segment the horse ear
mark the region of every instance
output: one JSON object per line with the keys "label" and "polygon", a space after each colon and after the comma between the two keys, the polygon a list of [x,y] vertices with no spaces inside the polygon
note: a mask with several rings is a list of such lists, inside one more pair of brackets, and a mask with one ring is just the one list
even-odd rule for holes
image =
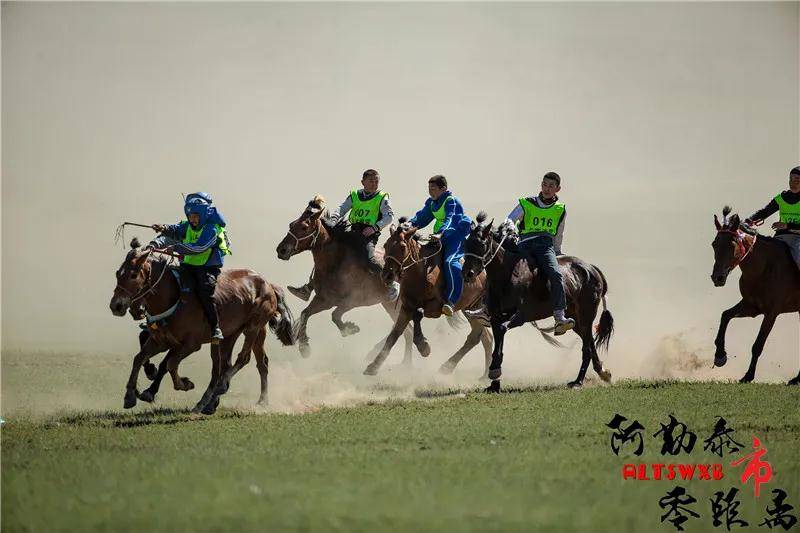
{"label": "horse ear", "polygon": [[717,231],[719,231],[722,229],[722,225],[720,223],[716,214],[714,216],[714,221]]}
{"label": "horse ear", "polygon": [[319,209],[312,212],[312,214],[307,218],[311,221],[316,221],[320,218],[324,211],[323,209]]}
{"label": "horse ear", "polygon": [[416,227],[414,227],[409,230],[405,232],[404,233],[404,237],[407,239],[411,238],[417,231],[419,229]]}
{"label": "horse ear", "polygon": [[482,231],[482,237],[485,239],[489,237],[493,226],[494,220],[495,219],[492,219],[489,224],[484,227]]}
{"label": "horse ear", "polygon": [[389,228],[389,232],[390,236],[394,234],[397,228],[398,227],[394,224],[391,224]]}
{"label": "horse ear", "polygon": [[731,218],[730,220],[730,224],[729,225],[731,229],[735,231],[739,229],[740,223],[740,219],[738,214],[734,214]]}
{"label": "horse ear", "polygon": [[144,251],[144,252],[138,255],[137,256],[134,261],[137,265],[142,265],[147,259],[152,251],[152,248],[147,247]]}

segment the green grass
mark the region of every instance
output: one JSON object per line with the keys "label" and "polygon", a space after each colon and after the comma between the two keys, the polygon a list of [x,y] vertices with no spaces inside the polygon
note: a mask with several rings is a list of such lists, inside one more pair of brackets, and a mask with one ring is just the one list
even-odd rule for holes
{"label": "green grass", "polygon": [[[725,417],[741,442],[749,446],[754,433],[764,442],[776,476],[756,502],[750,485],[743,487],[726,456],[725,480],[682,482],[697,499],[701,519],[687,524],[687,531],[712,530],[707,498],[715,491],[732,486],[741,487],[742,512],[753,528],[762,520],[770,489],[780,486],[789,493],[789,502],[800,510],[800,388],[777,385],[624,382],[611,387],[600,386],[573,391],[562,388],[536,388],[492,396],[473,392],[453,397],[434,391],[419,391],[422,399],[346,408],[330,408],[302,415],[248,414],[222,409],[213,417],[196,416],[180,410],[160,409],[131,413],[105,412],[83,413],[48,419],[32,418],[7,422],[2,430],[2,527],[4,531],[124,531],[321,530],[326,531],[425,530],[628,531],[673,528],[659,524],[658,500],[676,482],[660,481],[622,481],[620,472],[623,462],[716,462],[700,442],[710,433],[717,414]],[[604,425],[618,412],[647,426],[643,458],[613,456],[608,444],[610,431]],[[659,455],[659,443],[651,436],[671,412],[699,435],[694,452],[671,460]]]}

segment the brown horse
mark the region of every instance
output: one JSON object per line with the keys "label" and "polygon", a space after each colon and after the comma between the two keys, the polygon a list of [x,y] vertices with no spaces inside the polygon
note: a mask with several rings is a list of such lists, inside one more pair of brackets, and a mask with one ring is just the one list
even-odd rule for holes
{"label": "brown horse", "polygon": [[[444,285],[445,281],[440,269],[442,246],[438,240],[424,247],[414,238],[416,228],[410,229],[392,228],[390,236],[384,246],[386,259],[383,271],[383,278],[386,283],[396,280],[400,282],[400,310],[393,327],[381,349],[364,371],[365,375],[375,375],[400,335],[413,319],[414,327],[414,343],[423,354],[429,353],[430,349],[420,327],[421,317],[437,318],[442,315]],[[480,342],[484,345],[487,370],[491,351],[491,336],[481,320],[469,319],[470,331],[464,345],[439,368],[442,373],[450,373],[464,356]],[[480,276],[465,285],[461,296],[454,311],[473,310],[480,307],[485,288],[485,276]]]}
{"label": "brown horse", "polygon": [[[723,209],[723,224],[714,216],[717,233],[712,245],[715,258],[711,278],[715,286],[723,287],[731,271],[739,266],[742,272],[739,287],[742,298],[737,304],[722,313],[719,329],[715,342],[716,348],[714,366],[724,366],[727,361],[725,346],[725,334],[731,318],[764,316],[759,332],[752,348],[750,366],[739,382],[748,383],[754,379],[757,362],[778,315],[785,313],[800,312],[800,272],[792,258],[788,247],[780,240],[758,234],[755,230],[741,223],[739,216],[735,214],[728,220],[731,208],[727,206]],[[800,384],[800,372],[797,377],[790,380],[788,384],[793,385]]]}
{"label": "brown horse", "polygon": [[[509,242],[510,229],[501,226],[501,232],[492,232],[492,223],[484,224],[487,215],[482,211],[476,219],[478,223],[472,230],[465,243],[465,259],[462,274],[466,282],[483,275],[487,275],[487,308],[494,337],[494,348],[488,377],[493,380],[487,392],[499,392],[505,334],[509,329],[552,316],[553,310],[548,298],[549,292],[546,280],[536,275],[537,270],[532,271],[520,254],[506,248],[502,243]],[[567,314],[576,320],[574,331],[582,340],[582,361],[577,378],[567,384],[573,388],[581,387],[590,362],[602,381],[610,381],[611,375],[598,357],[597,348],[607,348],[613,329],[613,318],[606,304],[607,282],[599,268],[576,257],[562,256],[557,259],[563,276],[567,299]],[[597,336],[593,337],[593,325],[601,300],[604,308],[599,321]]]}
{"label": "brown horse", "polygon": [[[342,320],[344,313],[358,307],[366,307],[380,304],[394,321],[397,315],[395,304],[387,299],[387,288],[380,278],[370,272],[365,260],[355,251],[352,243],[347,240],[351,237],[338,228],[334,228],[325,223],[323,215],[326,211],[324,198],[318,194],[310,202],[299,218],[289,224],[289,231],[278,245],[276,251],[279,259],[286,260],[304,251],[311,250],[314,262],[314,273],[313,277],[314,297],[301,314],[297,324],[297,339],[302,357],[309,357],[310,353],[307,323],[310,317],[320,312],[333,308],[332,319],[344,337],[360,332],[358,324]],[[411,330],[405,332],[405,347],[404,364],[410,364],[412,352]],[[372,350],[377,351],[382,344],[383,340]]]}
{"label": "brown horse", "polygon": [[[117,282],[110,304],[111,313],[122,317],[131,306],[138,306],[140,301],[149,314],[155,316],[177,308],[165,323],[153,325],[134,359],[124,398],[124,408],[132,408],[138,398],[152,402],[167,368],[175,372],[172,379],[182,381],[177,377],[177,367],[181,360],[211,341],[211,331],[196,297],[181,301],[180,287],[176,276],[171,275],[168,261],[154,256],[152,248],[140,249],[138,240],[131,241],[131,248],[116,274]],[[231,378],[249,362],[252,350],[256,355],[256,362],[261,378],[260,405],[267,402],[268,359],[264,348],[268,324],[285,346],[294,344],[292,314],[286,305],[282,289],[269,283],[256,273],[246,269],[224,270],[218,279],[214,296],[220,317],[220,325],[225,337],[219,346],[212,346],[212,371],[208,388],[194,409],[209,414],[214,412],[219,402],[219,396],[227,391]],[[168,350],[150,387],[139,395],[136,385],[140,369],[151,357]],[[245,341],[235,363],[231,365],[231,354],[236,341],[243,333]]]}

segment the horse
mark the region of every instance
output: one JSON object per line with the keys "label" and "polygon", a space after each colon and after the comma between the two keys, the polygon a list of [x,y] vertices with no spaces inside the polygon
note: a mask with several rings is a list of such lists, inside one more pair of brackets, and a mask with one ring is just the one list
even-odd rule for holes
{"label": "horse", "polygon": [[[431,351],[421,329],[420,323],[421,317],[437,318],[442,315],[444,279],[440,269],[442,246],[438,239],[433,246],[422,247],[414,236],[418,228],[402,229],[403,218],[400,228],[390,228],[390,236],[384,245],[385,261],[382,277],[385,283],[400,281],[400,309],[394,324],[381,349],[364,371],[364,375],[376,375],[398,337],[413,319],[414,343],[422,353]],[[491,336],[481,320],[468,318],[470,331],[462,347],[440,367],[440,372],[447,374],[452,372],[463,357],[479,342],[483,344],[486,360],[485,373],[488,369],[491,349]],[[481,276],[465,284],[460,300],[456,303],[455,311],[474,310],[480,307],[485,287],[485,276]],[[450,326],[455,327],[451,316]]]}
{"label": "horse", "polygon": [[[325,199],[320,195],[315,195],[297,219],[290,223],[288,232],[275,249],[280,260],[288,260],[295,255],[310,250],[314,261],[314,272],[313,277],[314,297],[301,313],[297,323],[296,335],[301,355],[306,358],[310,356],[309,338],[307,332],[307,324],[310,317],[320,312],[333,308],[332,319],[343,337],[359,333],[360,327],[351,321],[343,321],[344,313],[358,307],[367,307],[380,304],[394,321],[397,316],[396,305],[387,298],[387,288],[380,278],[370,271],[366,262],[354,249],[354,243],[347,241],[353,237],[341,228],[330,226],[325,220]],[[403,364],[410,365],[412,353],[411,330],[405,332],[405,348]],[[382,340],[372,351],[377,351],[384,341]]]}
{"label": "horse", "polygon": [[[538,269],[531,270],[521,254],[506,248],[512,229],[502,225],[499,232],[492,232],[493,221],[485,225],[486,213],[481,211],[465,243],[465,259],[462,274],[466,282],[485,274],[487,279],[487,308],[495,341],[488,375],[492,381],[486,392],[499,392],[502,369],[504,338],[509,329],[552,316],[553,310],[549,302],[547,281],[537,275]],[[564,279],[567,301],[567,314],[575,319],[574,331],[582,340],[582,361],[576,379],[568,383],[569,388],[581,388],[590,362],[602,381],[610,382],[612,376],[598,356],[598,348],[607,350],[614,327],[614,319],[607,306],[608,285],[604,275],[598,267],[573,256],[559,256],[558,263]],[[597,336],[593,336],[592,328],[601,301],[603,308],[597,330]]]}
{"label": "horse", "polygon": [[[211,341],[211,331],[197,297],[181,300],[181,289],[177,276],[171,275],[170,260],[157,256],[152,248],[140,249],[138,240],[134,238],[125,259],[115,274],[117,282],[109,306],[114,316],[124,316],[127,310],[140,305],[153,317],[168,315],[164,320],[151,322],[147,337],[140,335],[140,351],[135,355],[126,388],[123,405],[126,410],[135,406],[137,398],[152,403],[166,370],[174,373],[172,378],[180,383],[183,378],[176,378],[179,362]],[[281,288],[268,282],[254,271],[247,269],[224,270],[218,279],[214,296],[220,318],[220,325],[225,337],[218,346],[211,345],[212,369],[210,383],[194,410],[212,415],[219,403],[219,396],[225,393],[233,376],[248,363],[253,350],[261,380],[260,405],[267,404],[268,362],[265,347],[267,324],[283,345],[294,345],[293,318]],[[149,388],[140,394],[137,389],[137,379],[141,368],[152,356],[167,351]],[[245,341],[235,363],[231,365],[231,356],[234,345],[243,333]]]}
{"label": "horse", "polygon": [[[728,205],[723,210],[723,223],[714,214],[714,220],[717,233],[712,243],[714,262],[711,278],[716,287],[724,287],[729,274],[738,266],[742,272],[739,282],[739,288],[742,299],[734,306],[722,312],[719,328],[715,341],[716,348],[714,366],[723,367],[726,363],[725,334],[731,318],[764,316],[759,332],[752,347],[750,365],[739,383],[748,383],[753,381],[758,360],[778,315],[785,313],[800,312],[800,271],[791,256],[788,246],[778,239],[758,234],[756,230],[741,222],[737,213],[728,219],[731,209]],[[787,384],[800,385],[800,373]]]}

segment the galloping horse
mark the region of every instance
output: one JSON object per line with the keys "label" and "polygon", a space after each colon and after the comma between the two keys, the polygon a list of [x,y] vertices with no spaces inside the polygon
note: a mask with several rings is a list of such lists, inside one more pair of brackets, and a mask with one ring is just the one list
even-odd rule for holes
{"label": "galloping horse", "polygon": [[[387,298],[387,288],[378,276],[370,272],[365,260],[353,248],[353,243],[347,241],[352,236],[328,226],[324,221],[325,199],[318,195],[313,198],[298,219],[290,223],[288,232],[278,245],[276,251],[279,259],[288,260],[293,256],[307,250],[312,252],[314,263],[314,274],[313,278],[314,296],[306,308],[302,311],[297,324],[297,339],[302,357],[309,357],[310,353],[307,323],[312,315],[333,308],[332,319],[343,336],[353,335],[361,331],[357,324],[342,320],[343,314],[354,308],[381,304],[394,322],[397,316],[396,305]],[[411,364],[412,347],[411,330],[405,332],[404,364]],[[383,340],[372,350],[377,351]]]}
{"label": "galloping horse", "polygon": [[[383,278],[386,283],[396,280],[400,282],[400,310],[393,327],[380,351],[363,372],[367,375],[375,375],[399,336],[413,319],[414,325],[414,343],[425,356],[431,352],[420,326],[421,317],[439,318],[442,314],[444,279],[440,269],[442,245],[422,247],[414,237],[416,229],[391,228],[391,234],[385,245],[385,260]],[[441,373],[450,373],[467,352],[481,342],[485,348],[487,370],[491,351],[491,337],[486,327],[480,320],[468,319],[471,329],[463,346],[440,367]],[[485,288],[485,275],[466,283],[460,300],[456,304],[455,311],[472,310],[480,307]]]}
{"label": "galloping horse", "polygon": [[[530,270],[527,261],[523,260],[521,255],[505,248],[503,244],[507,239],[509,229],[503,227],[500,233],[492,232],[492,223],[484,224],[487,215],[482,211],[476,219],[477,224],[472,230],[465,243],[465,262],[462,270],[465,281],[473,280],[482,275],[487,275],[487,305],[494,337],[494,348],[488,377],[493,380],[486,392],[499,392],[502,369],[504,337],[508,330],[526,323],[552,316],[553,310],[548,298],[547,282]],[[575,331],[582,340],[582,360],[578,375],[575,380],[568,383],[571,388],[581,387],[591,360],[594,369],[603,381],[611,381],[611,375],[598,357],[597,348],[607,348],[613,331],[613,318],[606,303],[607,282],[599,268],[576,257],[560,256],[558,262],[564,278],[567,300],[567,314],[575,319]],[[601,300],[603,308],[598,327],[597,336],[593,337],[592,327]]]}
{"label": "galloping horse", "polygon": [[[175,371],[172,378],[176,380],[178,364],[181,360],[211,341],[211,331],[198,300],[194,297],[183,303],[177,277],[172,275],[167,260],[155,257],[151,248],[140,250],[138,239],[133,239],[130,250],[116,274],[117,284],[110,302],[110,309],[115,316],[124,316],[129,307],[142,305],[151,316],[169,315],[166,323],[152,327],[134,359],[124,398],[124,408],[132,408],[138,398],[150,402],[156,394],[167,367]],[[265,351],[266,327],[270,326],[284,346],[294,344],[292,316],[280,287],[270,284],[254,271],[245,269],[224,270],[218,279],[214,296],[220,318],[220,325],[225,337],[219,346],[212,346],[212,371],[208,388],[194,409],[207,414],[214,413],[219,402],[219,396],[227,391],[231,378],[250,361],[251,351],[255,351],[256,363],[261,379],[260,405],[267,402],[268,359]],[[151,386],[140,394],[136,387],[138,375],[141,368],[151,357],[164,351],[168,352],[161,364]],[[236,341],[243,333],[246,339],[235,363],[231,366],[231,354]]]}
{"label": "galloping horse", "polygon": [[[712,245],[715,258],[711,279],[716,287],[723,287],[731,271],[739,266],[742,272],[739,287],[742,298],[737,304],[722,313],[719,329],[715,342],[716,348],[714,365],[720,367],[726,365],[725,335],[730,319],[738,317],[753,317],[763,314],[764,318],[753,346],[750,364],[740,383],[749,383],[754,379],[757,362],[778,315],[785,313],[800,312],[800,271],[791,256],[788,247],[778,239],[761,235],[741,222],[737,213],[728,219],[731,208],[725,205],[722,223],[714,216],[717,233]],[[800,372],[797,377],[790,380],[789,385],[800,385]]]}

